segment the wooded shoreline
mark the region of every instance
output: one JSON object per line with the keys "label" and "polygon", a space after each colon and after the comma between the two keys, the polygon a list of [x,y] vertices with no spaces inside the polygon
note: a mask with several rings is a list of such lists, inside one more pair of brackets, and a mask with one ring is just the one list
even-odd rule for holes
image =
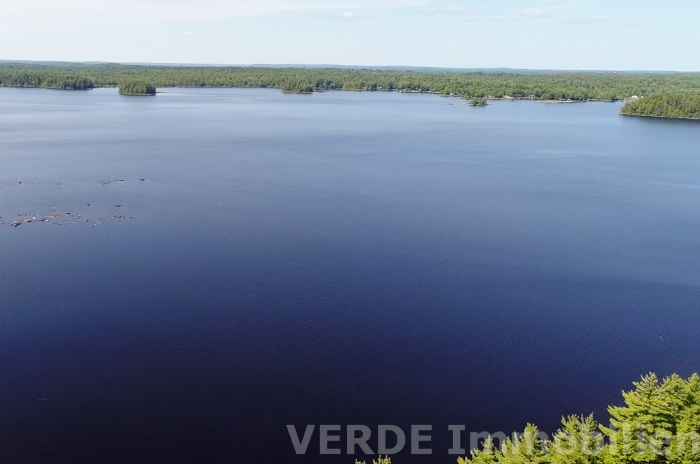
{"label": "wooded shoreline", "polygon": [[471,106],[486,106],[488,100],[531,100],[549,103],[608,102],[627,101],[620,112],[624,115],[684,119],[700,119],[700,73],[530,72],[451,72],[397,71],[347,68],[281,68],[257,67],[171,66],[104,64],[47,64],[1,63],[0,68],[0,86],[81,90],[104,87],[118,87],[121,95],[156,95],[156,87],[225,88],[276,88],[285,93],[308,94],[332,90],[357,91],[393,91],[405,93],[424,93],[468,99]]}
{"label": "wooded shoreline", "polygon": [[143,81],[154,87],[215,87],[276,88],[288,93],[310,93],[327,90],[390,91],[425,93],[466,98],[509,99],[523,99],[545,101],[621,101],[635,96],[642,97],[662,92],[695,91],[700,92],[700,73],[668,73],[524,72],[454,72],[392,71],[368,69],[233,67],[129,65],[113,64],[44,64],[4,63],[0,66],[0,86],[31,87],[77,90],[104,87],[116,87],[128,80]]}

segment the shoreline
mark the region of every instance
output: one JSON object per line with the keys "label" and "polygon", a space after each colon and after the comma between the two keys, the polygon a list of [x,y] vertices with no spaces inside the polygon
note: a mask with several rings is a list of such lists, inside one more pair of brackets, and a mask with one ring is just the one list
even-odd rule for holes
{"label": "shoreline", "polygon": [[[198,88],[207,89],[263,89],[278,90],[285,94],[311,95],[315,93],[320,93],[336,91],[341,92],[390,92],[434,95],[444,97],[459,98],[465,100],[470,100],[473,98],[484,98],[490,101],[531,101],[543,103],[559,103],[557,104],[594,102],[607,103],[614,103],[627,100],[629,98],[612,100],[589,99],[581,100],[542,100],[535,97],[513,97],[509,96],[499,97],[465,97],[460,95],[450,94],[444,94],[439,92],[395,89],[377,89],[373,90],[367,89],[316,89],[312,92],[297,92],[284,90],[278,87],[267,87],[249,86],[245,87],[233,86],[193,86],[179,85],[177,86],[166,86],[158,87],[164,89],[173,88],[194,89]],[[31,86],[17,86],[0,84],[0,88],[12,88],[37,89],[67,91],[86,91],[98,89],[118,89],[119,85],[98,85],[88,88],[66,88]],[[132,94],[120,93],[120,95],[129,96],[155,96],[155,94]],[[156,94],[168,92],[157,91]]]}
{"label": "shoreline", "polygon": [[696,121],[700,122],[700,118],[680,117],[667,116],[647,115],[642,114],[624,113],[621,112],[620,115],[623,116],[636,117],[649,118],[658,119],[679,120],[692,121]]}

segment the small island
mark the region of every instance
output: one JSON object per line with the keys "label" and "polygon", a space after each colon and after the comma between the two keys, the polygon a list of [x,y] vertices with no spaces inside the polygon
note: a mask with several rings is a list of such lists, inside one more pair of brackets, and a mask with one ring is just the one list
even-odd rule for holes
{"label": "small island", "polygon": [[119,94],[124,95],[144,96],[155,95],[156,93],[156,87],[144,80],[129,80],[119,83]]}
{"label": "small island", "polygon": [[487,106],[488,102],[486,98],[480,98],[476,97],[470,99],[469,106],[482,107]]}
{"label": "small island", "polygon": [[700,119],[700,92],[694,92],[681,91],[677,92],[668,92],[655,94],[627,102],[621,109],[620,114],[624,115],[648,117],[683,119]]}

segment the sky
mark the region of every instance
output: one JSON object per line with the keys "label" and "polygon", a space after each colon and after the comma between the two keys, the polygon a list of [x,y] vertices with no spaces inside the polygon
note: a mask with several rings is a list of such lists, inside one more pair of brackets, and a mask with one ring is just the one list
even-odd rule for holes
{"label": "sky", "polygon": [[421,66],[459,68],[519,68],[534,69],[700,71],[700,0],[582,0],[578,1],[516,0],[112,0],[0,0],[0,60],[86,61],[224,64],[324,64],[377,66]]}

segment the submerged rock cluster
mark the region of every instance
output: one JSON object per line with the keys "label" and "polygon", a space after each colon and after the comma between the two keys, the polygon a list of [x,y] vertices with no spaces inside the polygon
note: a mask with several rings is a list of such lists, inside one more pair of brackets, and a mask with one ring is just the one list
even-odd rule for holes
{"label": "submerged rock cluster", "polygon": [[117,214],[110,216],[98,216],[96,220],[92,220],[88,217],[71,212],[64,213],[55,213],[43,216],[31,215],[28,213],[21,213],[16,216],[20,219],[12,220],[9,218],[0,216],[0,224],[12,227],[18,227],[25,224],[38,223],[42,223],[61,226],[66,225],[83,225],[92,224],[91,227],[96,227],[106,220],[125,219],[134,219],[134,216],[128,216],[121,214]]}
{"label": "submerged rock cluster", "polygon": [[[91,227],[98,227],[103,221],[121,219],[135,219],[135,216],[130,216],[126,214],[105,214],[104,209],[98,207],[100,211],[99,215],[90,215],[97,218],[93,220],[85,213],[77,213],[73,211],[58,212],[55,205],[49,213],[44,212],[39,214],[27,212],[15,212],[11,214],[0,215],[0,225],[16,228],[25,224],[40,223],[63,226],[64,225],[91,225]],[[108,185],[114,182],[118,183],[125,182],[125,179],[116,179],[118,180],[100,182],[104,185]],[[112,208],[122,208],[122,204],[114,204]],[[146,178],[139,178],[139,182],[144,182]],[[91,207],[92,203],[87,203],[86,208]],[[20,180],[17,185],[24,184]]]}

